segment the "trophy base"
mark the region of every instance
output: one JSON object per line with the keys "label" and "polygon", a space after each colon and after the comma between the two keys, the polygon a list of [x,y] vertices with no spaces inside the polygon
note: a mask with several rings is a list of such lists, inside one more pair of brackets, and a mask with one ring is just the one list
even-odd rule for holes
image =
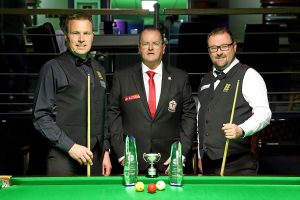
{"label": "trophy base", "polygon": [[146,177],[150,178],[154,178],[158,177],[157,173],[156,175],[151,175],[147,174]]}

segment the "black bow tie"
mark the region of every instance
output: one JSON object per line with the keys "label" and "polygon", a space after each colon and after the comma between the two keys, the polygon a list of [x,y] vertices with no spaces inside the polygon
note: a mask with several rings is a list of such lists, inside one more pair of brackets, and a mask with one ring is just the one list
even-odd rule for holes
{"label": "black bow tie", "polygon": [[84,60],[85,59],[76,58],[75,63],[76,66],[80,66],[84,65],[91,66],[91,58],[86,59]]}
{"label": "black bow tie", "polygon": [[214,72],[217,74],[217,77],[215,77],[215,81],[224,79],[226,76],[226,74],[222,71],[215,70]]}

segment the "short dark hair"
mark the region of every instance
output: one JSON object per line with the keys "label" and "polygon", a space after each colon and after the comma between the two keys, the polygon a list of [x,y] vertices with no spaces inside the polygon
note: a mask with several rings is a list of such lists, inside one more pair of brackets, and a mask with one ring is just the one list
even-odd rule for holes
{"label": "short dark hair", "polygon": [[214,29],[208,34],[207,38],[207,42],[208,41],[210,37],[215,35],[220,34],[226,33],[229,34],[230,37],[233,43],[235,41],[232,33],[228,28],[229,27],[218,27]]}
{"label": "short dark hair", "polygon": [[79,13],[74,13],[67,16],[65,22],[65,28],[64,32],[67,33],[68,33],[68,27],[69,21],[76,20],[88,20],[92,23],[93,23],[92,16],[86,13],[81,12]]}
{"label": "short dark hair", "polygon": [[149,26],[145,27],[143,31],[140,33],[139,38],[139,44],[141,41],[141,37],[143,33],[143,32],[148,31],[158,31],[160,34],[162,42],[163,45],[164,43],[164,37],[162,32],[157,28],[153,26]]}

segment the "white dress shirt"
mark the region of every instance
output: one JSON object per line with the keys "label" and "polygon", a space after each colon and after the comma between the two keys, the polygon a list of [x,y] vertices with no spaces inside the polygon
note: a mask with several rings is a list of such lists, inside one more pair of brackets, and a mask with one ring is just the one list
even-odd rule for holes
{"label": "white dress shirt", "polygon": [[[251,117],[241,124],[237,125],[244,130],[245,136],[250,136],[259,131],[265,127],[270,123],[272,113],[269,107],[266,84],[260,74],[253,68],[249,68],[246,72],[243,80],[242,91],[243,95],[245,99],[249,104],[252,109],[253,114]],[[233,62],[223,71],[225,74],[240,61],[236,57]],[[214,87],[215,89],[220,82],[220,79],[214,82]],[[201,105],[201,102],[199,102],[199,109]],[[214,76],[217,75],[213,72]]]}
{"label": "white dress shirt", "polygon": [[156,107],[157,107],[161,92],[162,78],[162,61],[157,68],[153,70],[150,70],[143,62],[142,65],[142,70],[144,83],[146,95],[148,100],[149,100],[149,83],[148,85],[149,78],[148,74],[145,72],[150,71],[152,71],[156,73],[153,78],[155,83],[156,99]]}

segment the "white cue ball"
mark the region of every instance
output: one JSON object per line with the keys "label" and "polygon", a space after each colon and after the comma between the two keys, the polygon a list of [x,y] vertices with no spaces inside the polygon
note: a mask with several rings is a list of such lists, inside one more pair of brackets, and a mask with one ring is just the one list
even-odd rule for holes
{"label": "white cue ball", "polygon": [[158,181],[156,184],[157,189],[160,190],[164,190],[166,186],[165,182],[163,181]]}

